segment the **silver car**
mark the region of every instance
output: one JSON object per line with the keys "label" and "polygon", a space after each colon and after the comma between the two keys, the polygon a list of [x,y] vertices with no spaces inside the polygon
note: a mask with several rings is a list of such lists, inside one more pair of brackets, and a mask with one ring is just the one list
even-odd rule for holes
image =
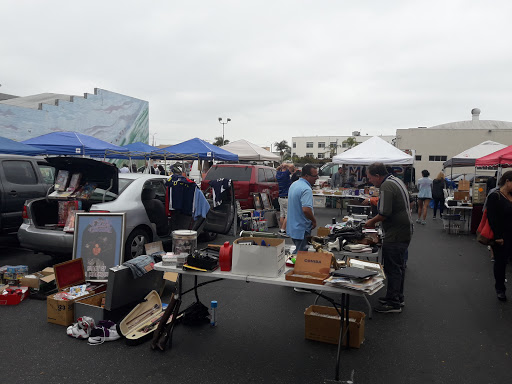
{"label": "silver car", "polygon": [[[160,240],[166,241],[172,238],[172,229],[178,229],[181,227],[169,228],[162,233],[155,223],[150,221],[147,210],[143,202],[143,191],[151,190],[151,198],[162,202],[159,206],[164,207],[165,201],[165,176],[135,173],[113,174],[111,168],[118,172],[116,168],[106,163],[96,162],[91,172],[95,180],[105,179],[103,184],[99,183],[93,194],[84,205],[83,209],[88,212],[98,212],[125,213],[125,261],[145,253],[144,245],[149,242]],[[64,232],[62,226],[57,226],[58,216],[58,201],[45,198],[26,201],[23,216],[23,222],[18,232],[18,238],[22,247],[46,254],[58,256],[71,256],[73,252],[73,233]],[[182,228],[191,229],[197,229],[197,225],[192,228],[187,225],[191,222],[181,222]],[[79,162],[89,165],[92,160],[82,158]],[[62,168],[63,164],[57,164],[57,169]],[[68,168],[74,169],[68,163]],[[157,212],[162,218],[162,212]]]}

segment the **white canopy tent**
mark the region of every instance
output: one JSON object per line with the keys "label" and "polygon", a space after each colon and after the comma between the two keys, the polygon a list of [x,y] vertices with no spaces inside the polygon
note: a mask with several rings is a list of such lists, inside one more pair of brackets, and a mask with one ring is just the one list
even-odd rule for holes
{"label": "white canopy tent", "polygon": [[333,162],[340,164],[369,165],[376,162],[380,162],[386,165],[412,165],[414,160],[413,157],[400,150],[377,136],[374,136],[366,141],[344,152],[333,157]]}
{"label": "white canopy tent", "polygon": [[475,160],[488,155],[502,149],[507,146],[493,141],[485,141],[475,146],[468,149],[455,156],[443,163],[443,168],[452,167],[470,167],[475,166]]}
{"label": "white canopy tent", "polygon": [[229,143],[221,147],[221,148],[225,150],[238,155],[239,160],[269,161],[280,161],[280,157],[258,146],[243,139]]}

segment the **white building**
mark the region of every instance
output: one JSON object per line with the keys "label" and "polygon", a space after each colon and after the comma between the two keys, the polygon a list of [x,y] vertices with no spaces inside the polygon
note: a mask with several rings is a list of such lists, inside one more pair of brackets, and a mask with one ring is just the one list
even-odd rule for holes
{"label": "white building", "polygon": [[[404,129],[396,129],[396,146],[403,150],[411,150],[415,157],[416,179],[421,178],[421,171],[425,169],[430,172],[431,178],[435,178],[443,167],[443,162],[464,151],[485,141],[490,140],[506,145],[512,145],[512,122],[479,119],[480,111],[477,107],[471,111],[473,120],[448,123],[428,128],[424,127]],[[455,168],[452,173],[473,173],[475,168]],[[446,170],[445,174],[450,174],[451,170]]]}
{"label": "white building", "polygon": [[[314,136],[292,137],[291,154],[299,157],[310,156],[317,159],[330,158],[332,148],[335,154],[341,153],[348,149],[347,144],[343,142],[353,136],[359,144],[373,137],[368,135],[362,136],[356,131],[350,136]],[[389,143],[393,143],[395,136],[378,136]]]}

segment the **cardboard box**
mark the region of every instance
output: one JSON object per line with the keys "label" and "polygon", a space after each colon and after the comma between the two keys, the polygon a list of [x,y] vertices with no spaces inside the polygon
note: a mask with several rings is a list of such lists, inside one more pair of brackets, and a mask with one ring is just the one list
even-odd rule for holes
{"label": "cardboard box", "polygon": [[332,258],[333,254],[328,252],[312,252],[298,251],[295,264],[293,270],[288,271],[285,276],[286,280],[315,284],[324,284],[324,280],[329,277]]}
{"label": "cardboard box", "polygon": [[469,191],[470,187],[470,181],[468,180],[460,180],[458,183],[458,188],[456,188],[460,191]]}
{"label": "cardboard box", "polygon": [[330,233],[330,228],[322,227],[318,227],[317,230],[317,236],[319,237],[328,236]]}
{"label": "cardboard box", "polygon": [[[331,307],[312,305],[305,310],[305,338],[311,340],[334,344],[338,344],[340,333],[340,327],[341,319],[336,309]],[[364,340],[364,330],[365,314],[362,312],[349,310],[349,317],[350,347],[359,349]],[[343,344],[346,345],[346,337]]]}
{"label": "cardboard box", "polygon": [[11,286],[5,289],[10,289],[19,292],[9,293],[3,294],[3,289],[0,293],[0,305],[17,305],[28,297],[29,293],[29,288],[25,286]]}
{"label": "cardboard box", "polygon": [[[85,283],[85,278],[84,267],[82,259],[78,258],[73,260],[58,264],[54,266],[56,284],[59,292],[65,291],[67,288]],[[74,310],[74,302],[77,300],[60,300],[55,298],[55,294],[47,297],[47,321],[51,323],[67,326],[71,324],[76,320]],[[81,299],[99,292],[106,290],[106,284],[91,284],[88,294],[79,298]]]}
{"label": "cardboard box", "polygon": [[465,200],[469,200],[469,191],[455,191],[454,194],[454,200],[462,201]]}
{"label": "cardboard box", "polygon": [[41,271],[28,275],[26,275],[21,279],[20,284],[36,290],[39,290],[48,292],[56,288],[55,277],[53,267],[48,267]]}
{"label": "cardboard box", "polygon": [[[231,274],[248,275],[266,277],[276,277],[280,275],[284,272],[285,264],[284,239],[248,237],[238,239],[233,242],[232,263]],[[239,244],[245,242],[254,242],[258,245],[251,245]],[[263,241],[268,246],[261,246]]]}
{"label": "cardboard box", "polygon": [[326,203],[326,197],[324,196],[313,196],[313,207],[321,208],[325,207]]}

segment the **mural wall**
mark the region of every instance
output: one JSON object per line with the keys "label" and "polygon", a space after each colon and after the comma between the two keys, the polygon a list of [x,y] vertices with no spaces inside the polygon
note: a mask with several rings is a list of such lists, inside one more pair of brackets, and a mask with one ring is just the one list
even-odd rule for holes
{"label": "mural wall", "polygon": [[85,94],[84,97],[74,96],[71,101],[58,100],[57,105],[42,104],[42,109],[34,109],[8,105],[0,103],[0,135],[13,140],[20,141],[56,131],[76,131],[120,146],[139,141],[148,143],[149,137],[149,102],[100,89],[95,89],[95,94]]}

